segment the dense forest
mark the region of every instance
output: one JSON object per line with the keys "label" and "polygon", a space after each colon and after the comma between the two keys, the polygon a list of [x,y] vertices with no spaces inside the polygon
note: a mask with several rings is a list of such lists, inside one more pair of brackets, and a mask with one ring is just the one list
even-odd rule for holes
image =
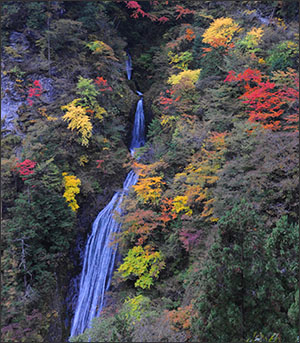
{"label": "dense forest", "polygon": [[[299,342],[299,224],[299,178],[298,174],[299,134],[299,2],[284,0],[249,1],[152,0],[146,1],[83,1],[5,1],[1,3],[1,89],[2,243],[1,247],[2,309],[1,342],[198,342],[202,343]],[[132,169],[137,177],[113,215],[120,228],[110,238],[110,245],[117,254],[109,288],[105,294],[105,306],[83,331],[69,337],[78,297],[86,243],[96,217],[122,188],[126,176]],[[131,154],[130,145],[139,98],[144,100],[145,141]]]}

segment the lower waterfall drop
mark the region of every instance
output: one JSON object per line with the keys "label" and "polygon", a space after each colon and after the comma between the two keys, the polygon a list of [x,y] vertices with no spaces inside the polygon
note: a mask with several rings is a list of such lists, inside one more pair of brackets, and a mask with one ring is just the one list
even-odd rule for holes
{"label": "lower waterfall drop", "polygon": [[[78,299],[72,323],[70,337],[75,336],[80,334],[91,325],[91,320],[95,317],[99,315],[104,305],[105,293],[109,289],[114,267],[115,260],[117,251],[116,246],[112,247],[109,244],[111,240],[111,235],[120,230],[121,224],[115,221],[113,217],[115,212],[121,213],[120,206],[124,196],[132,186],[136,184],[138,180],[138,176],[134,171],[130,171],[125,180],[122,191],[116,192],[109,204],[99,213],[94,222],[92,228],[92,232],[87,241],[84,257],[83,267],[80,282]],[[143,99],[142,96],[137,105],[130,149],[132,156],[136,148],[142,147],[145,143],[145,125],[143,105]]]}

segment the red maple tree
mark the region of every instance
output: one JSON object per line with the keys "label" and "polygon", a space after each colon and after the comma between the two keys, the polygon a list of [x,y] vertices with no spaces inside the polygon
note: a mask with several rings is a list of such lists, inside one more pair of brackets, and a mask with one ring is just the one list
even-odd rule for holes
{"label": "red maple tree", "polygon": [[43,89],[41,85],[39,80],[35,80],[33,83],[35,87],[30,87],[28,91],[28,95],[27,100],[28,104],[31,106],[33,105],[33,101],[32,99],[34,96],[37,97],[41,96]]}
{"label": "red maple tree", "polygon": [[28,159],[27,159],[22,162],[16,164],[16,169],[20,176],[22,176],[22,180],[25,180],[26,178],[26,176],[31,175],[34,173],[33,169],[34,169],[37,163],[37,162],[32,161]]}
{"label": "red maple tree", "polygon": [[112,91],[112,88],[107,84],[107,80],[106,80],[102,77],[97,77],[94,82],[98,86],[100,91],[102,92],[107,91]]}
{"label": "red maple tree", "polygon": [[[270,129],[274,131],[281,129],[292,129],[296,131],[298,130],[297,125],[299,118],[297,111],[294,113],[290,113],[291,110],[297,110],[299,103],[299,97],[298,93],[299,85],[299,80],[295,77],[295,88],[287,87],[279,88],[275,82],[270,82],[269,77],[264,77],[259,70],[247,68],[243,73],[236,75],[234,71],[231,70],[223,82],[243,82],[244,84],[245,93],[240,96],[244,103],[249,105],[248,113],[250,122],[260,122],[265,129]],[[266,79],[263,83],[262,79]]]}

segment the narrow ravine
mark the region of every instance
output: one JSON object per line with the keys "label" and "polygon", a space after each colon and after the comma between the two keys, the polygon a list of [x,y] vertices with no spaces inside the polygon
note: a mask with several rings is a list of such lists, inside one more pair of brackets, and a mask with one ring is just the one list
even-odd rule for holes
{"label": "narrow ravine", "polygon": [[[83,265],[80,282],[78,298],[71,329],[70,338],[82,333],[86,328],[90,327],[92,319],[99,315],[105,303],[105,294],[109,289],[114,268],[117,251],[117,247],[110,245],[112,235],[119,231],[121,225],[114,218],[115,213],[121,213],[121,204],[124,196],[128,191],[132,185],[137,184],[138,176],[134,171],[130,171],[125,180],[122,191],[116,192],[109,204],[99,213],[92,226],[92,232],[87,241],[85,249]],[[137,104],[130,148],[131,155],[133,156],[136,149],[143,146],[145,142],[145,124],[142,93],[138,92],[140,99]],[[131,61],[129,53],[126,65],[128,80],[131,76]]]}

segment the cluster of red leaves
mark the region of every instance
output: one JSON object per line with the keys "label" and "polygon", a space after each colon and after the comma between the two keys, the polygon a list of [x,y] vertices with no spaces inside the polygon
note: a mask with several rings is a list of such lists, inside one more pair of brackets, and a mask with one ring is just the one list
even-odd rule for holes
{"label": "cluster of red leaves", "polygon": [[[163,16],[159,18],[156,16],[150,13],[144,11],[141,6],[137,1],[123,1],[126,3],[126,7],[134,11],[131,15],[132,18],[136,19],[140,17],[146,17],[150,19],[150,20],[154,22],[156,21],[160,23],[165,23],[169,21],[169,20],[170,19],[165,16]],[[176,9],[175,12],[177,12],[176,20],[180,19],[181,18],[186,15],[195,13],[196,12],[187,8],[183,8],[182,6],[176,5]],[[160,2],[156,1],[151,2],[154,5],[156,5]],[[168,5],[169,1],[166,1],[165,4]]]}
{"label": "cluster of red leaves", "polygon": [[[298,125],[299,117],[297,113],[290,114],[284,118],[281,117],[286,111],[298,104],[299,106],[299,96],[298,92],[299,86],[299,80],[295,78],[295,88],[287,87],[283,89],[279,89],[274,82],[270,82],[268,78],[265,82],[262,82],[262,76],[261,71],[249,68],[236,76],[234,71],[230,71],[224,82],[245,82],[244,86],[245,92],[240,98],[244,100],[243,102],[249,105],[250,109],[249,113],[249,122],[260,122],[265,129],[270,129],[274,131],[281,129],[292,129],[296,131],[298,130]],[[284,122],[279,119],[284,119]]]}
{"label": "cluster of red leaves", "polygon": [[195,32],[190,28],[187,28],[186,31],[185,39],[189,41],[191,41],[196,38]]}
{"label": "cluster of red leaves", "polygon": [[107,91],[112,91],[112,88],[107,84],[107,80],[106,80],[102,77],[97,77],[94,82],[98,86],[100,91],[102,92]]}
{"label": "cluster of red leaves", "polygon": [[30,106],[34,105],[33,104],[33,100],[31,99],[35,96],[37,97],[41,96],[41,94],[43,90],[39,80],[35,80],[33,84],[34,84],[35,87],[30,87],[28,93],[27,101]]}
{"label": "cluster of red leaves", "polygon": [[131,17],[135,19],[139,18],[139,16],[146,17],[147,17],[152,21],[157,21],[158,19],[157,17],[153,15],[142,10],[141,5],[135,1],[125,1],[126,5],[127,8],[135,10],[132,12]]}
{"label": "cluster of red leaves", "polygon": [[183,8],[182,6],[178,5],[176,5],[176,11],[174,12],[178,12],[178,14],[176,18],[176,20],[180,19],[183,16],[190,14],[194,14],[196,12],[193,10],[191,10],[187,8]]}
{"label": "cluster of red leaves", "polygon": [[191,334],[189,330],[191,327],[191,321],[193,317],[197,316],[197,312],[193,309],[193,305],[191,303],[190,305],[183,307],[179,307],[177,308],[179,309],[170,311],[166,310],[165,313],[166,319],[170,321],[172,325],[172,329],[175,331],[186,330],[186,334],[189,339],[191,336]]}
{"label": "cluster of red leaves", "polygon": [[136,209],[136,211],[131,213],[127,215],[125,219],[124,224],[129,226],[129,228],[126,232],[126,235],[132,233],[137,234],[138,238],[135,245],[143,245],[151,234],[153,230],[157,229],[157,223],[155,213],[151,210]]}
{"label": "cluster of red leaves", "polygon": [[[178,102],[180,100],[181,96],[179,96],[175,99],[172,98],[172,96],[175,92],[175,90],[171,90],[173,89],[169,90],[166,90],[166,96],[163,96],[163,94],[161,91],[160,94],[159,101],[160,105],[167,105],[164,107],[164,111],[165,110],[169,109],[169,105],[171,105],[175,102]],[[171,97],[168,97],[169,96]]]}
{"label": "cluster of red leaves", "polygon": [[160,216],[156,219],[162,222],[162,226],[165,227],[167,223],[175,219],[177,216],[176,212],[174,212],[174,210],[173,199],[170,198],[166,198],[162,200],[160,209],[161,211],[161,212]]}
{"label": "cluster of red leaves", "polygon": [[247,83],[245,87],[245,88],[249,87],[249,81],[253,81],[257,83],[261,82],[262,80],[262,75],[260,71],[256,69],[252,69],[248,68],[243,73],[239,73],[236,77],[236,75],[234,71],[229,71],[229,73],[225,79],[224,82],[243,81],[244,81]]}
{"label": "cluster of red leaves", "polygon": [[101,166],[104,161],[105,160],[96,160],[97,164],[98,163],[96,167],[97,168],[101,168]]}
{"label": "cluster of red leaves", "polygon": [[19,174],[21,177],[22,175],[22,180],[23,180],[27,179],[23,176],[27,176],[33,174],[34,172],[33,170],[37,163],[28,159],[27,159],[22,162],[18,163],[17,163],[15,168]]}
{"label": "cluster of red leaves", "polygon": [[93,115],[95,111],[89,108],[87,108],[86,111],[86,113],[90,113],[88,114]]}
{"label": "cluster of red leaves", "polygon": [[185,33],[185,34],[182,35],[173,40],[168,43],[167,44],[167,48],[171,49],[172,50],[179,48],[180,44],[186,40],[190,42],[196,38],[196,37],[195,33],[190,24],[183,24],[183,26],[187,26]]}
{"label": "cluster of red leaves", "polygon": [[158,17],[158,22],[163,23],[165,23],[169,21],[169,18],[165,17],[167,16],[163,16],[159,18]]}
{"label": "cluster of red leaves", "polygon": [[234,48],[234,43],[229,43],[229,44],[225,42],[224,41],[223,39],[219,39],[215,38],[210,44],[212,46],[207,48],[205,47],[201,49],[205,52],[206,52],[206,53],[202,54],[203,57],[207,55],[205,54],[208,52],[212,51],[212,47],[216,49],[222,47],[220,48],[225,48],[223,52],[225,54],[227,54],[230,49]]}

